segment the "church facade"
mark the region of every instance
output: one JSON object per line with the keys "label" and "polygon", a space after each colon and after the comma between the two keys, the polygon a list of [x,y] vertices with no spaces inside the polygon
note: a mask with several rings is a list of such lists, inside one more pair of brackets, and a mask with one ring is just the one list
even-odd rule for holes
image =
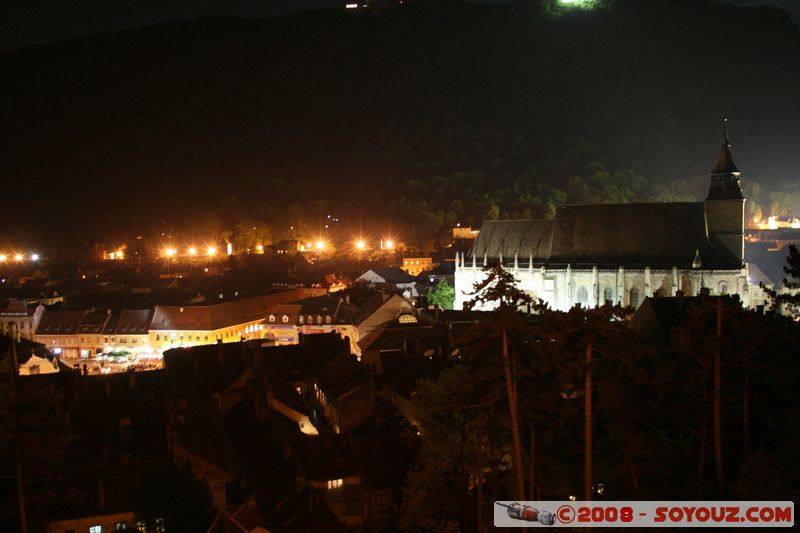
{"label": "church facade", "polygon": [[456,257],[455,284],[455,308],[460,309],[471,299],[475,284],[485,279],[484,266],[499,262],[517,278],[519,288],[535,298],[544,300],[552,309],[567,310],[577,304],[587,307],[599,306],[608,303],[636,307],[648,296],[674,296],[679,291],[686,295],[694,295],[704,288],[712,294],[737,294],[747,308],[764,304],[764,294],[757,283],[751,282],[749,267],[744,261],[744,198],[740,184],[740,173],[733,161],[726,129],[718,160],[711,173],[707,197],[703,202],[572,205],[559,207],[553,220],[494,220],[485,222],[470,252]]}

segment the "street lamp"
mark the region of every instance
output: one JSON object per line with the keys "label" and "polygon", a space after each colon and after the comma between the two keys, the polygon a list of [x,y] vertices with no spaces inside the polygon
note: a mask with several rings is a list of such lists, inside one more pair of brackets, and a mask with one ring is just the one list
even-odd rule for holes
{"label": "street lamp", "polygon": [[165,251],[165,255],[168,257],[172,257],[176,255],[177,251],[176,249],[172,248],[167,248]]}
{"label": "street lamp", "polygon": [[36,261],[38,261],[40,257],[39,254],[35,253],[34,253],[32,254],[31,255],[31,260],[35,262]]}
{"label": "street lamp", "polygon": [[363,240],[359,240],[355,243],[355,247],[359,250],[363,250],[366,248],[366,244]]}
{"label": "street lamp", "polygon": [[195,256],[197,253],[197,249],[194,247],[190,247],[188,250],[188,254],[191,256]]}
{"label": "street lamp", "polygon": [[209,246],[206,251],[206,254],[209,256],[214,256],[216,253],[216,248],[212,246]]}
{"label": "street lamp", "polygon": [[24,258],[22,254],[17,253],[15,256],[15,260],[18,262],[21,262],[23,259]]}
{"label": "street lamp", "polygon": [[7,260],[7,256],[4,254],[0,254],[0,262],[5,262]]}

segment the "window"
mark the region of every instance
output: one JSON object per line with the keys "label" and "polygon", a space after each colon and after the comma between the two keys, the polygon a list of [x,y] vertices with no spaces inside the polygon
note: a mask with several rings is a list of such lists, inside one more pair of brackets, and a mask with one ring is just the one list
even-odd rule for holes
{"label": "window", "polygon": [[630,289],[629,296],[629,305],[634,308],[638,308],[640,301],[640,296],[639,289],[635,287]]}
{"label": "window", "polygon": [[270,315],[269,317],[269,321],[270,323],[274,323],[275,321],[275,317],[274,315]]}
{"label": "window", "polygon": [[89,533],[102,533],[102,525],[93,525],[89,527]]}
{"label": "window", "polygon": [[127,523],[125,522],[116,522],[115,526],[115,530],[118,531],[128,530],[127,529]]}
{"label": "window", "polygon": [[609,287],[605,287],[603,293],[604,304],[607,305],[612,305],[613,303],[613,292],[611,288]]}
{"label": "window", "polygon": [[160,336],[158,333],[155,338],[156,341],[160,341]]}
{"label": "window", "polygon": [[327,324],[331,324],[331,316],[329,315],[327,315],[325,319],[325,323]]}
{"label": "window", "polygon": [[303,324],[304,320],[304,317],[303,316],[299,316],[298,318],[298,322],[301,324]]}
{"label": "window", "polygon": [[588,300],[588,293],[585,287],[582,286],[577,289],[577,302],[583,307],[587,306]]}
{"label": "window", "polygon": [[726,281],[720,281],[718,285],[718,290],[720,295],[727,295],[728,293],[728,285]]}
{"label": "window", "polygon": [[332,479],[327,481],[327,489],[330,490],[341,488],[343,484],[343,479]]}
{"label": "window", "polygon": [[282,322],[284,323],[288,323],[289,321],[289,316],[287,315],[283,315],[282,318]]}

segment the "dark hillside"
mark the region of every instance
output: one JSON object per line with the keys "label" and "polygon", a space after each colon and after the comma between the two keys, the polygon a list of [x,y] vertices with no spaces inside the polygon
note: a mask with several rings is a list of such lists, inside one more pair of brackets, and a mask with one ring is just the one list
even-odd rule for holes
{"label": "dark hillside", "polygon": [[[615,200],[590,177],[600,168],[626,187],[625,199],[664,197],[654,186],[680,178],[684,193],[700,197],[703,176],[713,164],[720,138],[720,118],[730,117],[735,156],[745,176],[766,186],[797,177],[800,160],[800,32],[785,13],[772,9],[732,8],[701,0],[619,0],[606,10],[558,12],[529,1],[513,5],[475,5],[452,1],[411,3],[363,16],[340,11],[310,13],[277,19],[206,19],[170,23],[139,30],[104,34],[2,55],[0,169],[6,200],[1,222],[8,228],[33,215],[43,229],[53,219],[63,228],[94,227],[98,232],[159,226],[165,220],[179,225],[212,210],[224,219],[231,211],[269,222],[276,235],[292,222],[304,223],[329,210],[320,201],[342,206],[346,224],[424,216],[410,233],[434,232],[457,220],[476,223],[493,210],[504,216],[546,215],[548,203]],[[633,185],[613,173],[645,177],[648,185]],[[573,175],[587,182],[576,187]],[[297,204],[290,218],[285,207]]]}

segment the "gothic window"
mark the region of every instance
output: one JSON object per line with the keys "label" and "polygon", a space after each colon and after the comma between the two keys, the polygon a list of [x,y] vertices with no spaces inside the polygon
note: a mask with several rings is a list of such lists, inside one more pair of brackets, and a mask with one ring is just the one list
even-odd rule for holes
{"label": "gothic window", "polygon": [[720,295],[727,295],[728,293],[728,283],[725,281],[720,281],[718,285],[718,290]]}
{"label": "gothic window", "polygon": [[640,302],[640,293],[638,288],[634,287],[630,289],[629,296],[629,302],[630,306],[634,308],[634,309],[638,307]]}
{"label": "gothic window", "polygon": [[588,302],[588,293],[585,287],[582,286],[577,289],[577,301],[582,307],[586,307]]}
{"label": "gothic window", "polygon": [[607,305],[613,305],[613,292],[612,288],[608,287],[605,287],[603,291],[603,296],[604,304]]}

